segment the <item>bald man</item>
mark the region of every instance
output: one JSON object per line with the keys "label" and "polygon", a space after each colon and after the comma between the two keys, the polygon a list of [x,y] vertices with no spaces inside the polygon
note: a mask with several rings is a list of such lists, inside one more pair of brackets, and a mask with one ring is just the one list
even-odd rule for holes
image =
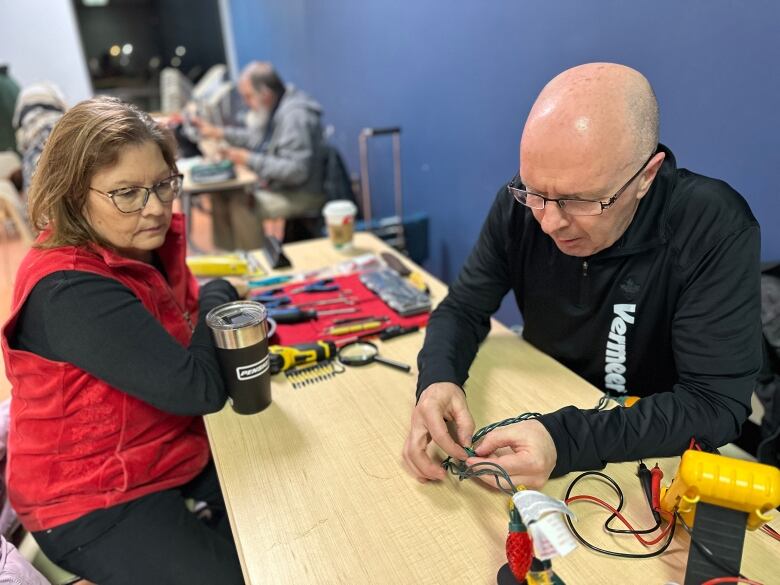
{"label": "bald man", "polygon": [[[474,248],[448,294],[431,317],[419,362],[418,398],[403,453],[408,469],[421,481],[444,478],[444,470],[425,453],[431,439],[449,455],[472,464],[484,460],[501,464],[518,484],[539,488],[547,479],[573,471],[603,468],[607,463],[683,453],[692,437],[714,448],[736,438],[750,410],[750,396],[762,360],[759,309],[759,227],[744,199],[725,183],[678,168],[670,150],[658,142],[658,107],[649,82],[637,71],[616,64],[596,63],[569,69],[552,80],[539,95],[527,119],[521,140],[519,174],[499,191]],[[572,406],[490,432],[476,448],[477,457],[468,457],[462,446],[470,445],[475,426],[462,389],[479,344],[489,332],[489,319],[510,289],[524,318],[523,338],[613,397],[640,396],[634,407],[583,411]],[[457,440],[449,435],[444,421],[454,422]]]}
{"label": "bald man", "polygon": [[[291,85],[286,85],[269,62],[252,62],[243,69],[238,82],[238,90],[243,100],[253,113],[253,123],[246,127],[217,127],[198,119],[193,120],[204,138],[224,139],[233,146],[224,150],[224,156],[237,164],[247,166],[257,173],[262,187],[254,194],[260,206],[264,232],[280,240],[284,239],[286,220],[319,212],[324,202],[321,106],[309,96]],[[262,239],[258,240],[259,232],[245,204],[236,205],[241,200],[232,194],[225,197],[215,197],[214,217],[215,239],[218,246],[227,249],[260,247]],[[219,220],[224,216],[228,218],[225,223]]]}

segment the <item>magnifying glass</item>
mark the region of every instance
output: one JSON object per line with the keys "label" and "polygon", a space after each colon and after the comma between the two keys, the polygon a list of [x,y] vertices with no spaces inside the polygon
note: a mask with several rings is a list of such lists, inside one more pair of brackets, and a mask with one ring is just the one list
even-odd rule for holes
{"label": "magnifying glass", "polygon": [[277,328],[277,324],[275,320],[270,317],[266,318],[267,327],[267,331],[266,336],[269,340],[273,337],[276,332]]}
{"label": "magnifying glass", "polygon": [[356,341],[343,346],[339,351],[338,358],[344,365],[351,366],[364,366],[376,361],[376,362],[407,372],[411,372],[411,366],[406,364],[388,359],[380,356],[376,345],[367,341]]}

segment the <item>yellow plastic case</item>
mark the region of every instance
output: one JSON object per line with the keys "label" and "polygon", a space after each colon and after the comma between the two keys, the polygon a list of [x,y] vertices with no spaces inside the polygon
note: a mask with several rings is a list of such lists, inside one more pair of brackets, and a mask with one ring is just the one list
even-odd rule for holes
{"label": "yellow plastic case", "polygon": [[186,262],[193,274],[197,277],[208,277],[229,276],[233,275],[240,276],[246,275],[249,271],[249,264],[246,258],[238,255],[230,254],[224,255],[208,255],[187,257]]}
{"label": "yellow plastic case", "polygon": [[661,488],[661,508],[671,514],[676,508],[688,525],[693,526],[696,505],[699,501],[748,513],[747,528],[753,531],[772,518],[766,513],[780,504],[780,470],[775,467],[754,462],[745,461],[695,450],[688,450],[683,454],[676,476],[668,488]]}

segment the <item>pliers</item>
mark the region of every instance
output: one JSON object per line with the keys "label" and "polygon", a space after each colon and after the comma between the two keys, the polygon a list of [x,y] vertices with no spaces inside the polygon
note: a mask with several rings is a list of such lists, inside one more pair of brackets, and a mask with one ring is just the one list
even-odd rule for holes
{"label": "pliers", "polygon": [[291,304],[291,300],[287,295],[276,296],[283,291],[281,288],[276,289],[268,290],[253,296],[250,299],[259,302],[266,306],[266,308],[276,308]]}
{"label": "pliers", "polygon": [[341,290],[338,284],[334,283],[333,279],[327,279],[323,279],[301,286],[295,288],[289,291],[290,294],[309,293],[331,292]]}

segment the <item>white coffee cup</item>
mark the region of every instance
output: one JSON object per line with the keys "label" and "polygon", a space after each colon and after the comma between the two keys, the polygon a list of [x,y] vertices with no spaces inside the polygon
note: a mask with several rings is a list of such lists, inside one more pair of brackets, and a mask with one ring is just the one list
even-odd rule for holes
{"label": "white coffee cup", "polygon": [[352,201],[346,200],[334,200],[325,205],[322,212],[324,217],[330,239],[335,248],[339,249],[343,249],[351,247],[353,238],[355,218],[357,211],[357,207]]}

